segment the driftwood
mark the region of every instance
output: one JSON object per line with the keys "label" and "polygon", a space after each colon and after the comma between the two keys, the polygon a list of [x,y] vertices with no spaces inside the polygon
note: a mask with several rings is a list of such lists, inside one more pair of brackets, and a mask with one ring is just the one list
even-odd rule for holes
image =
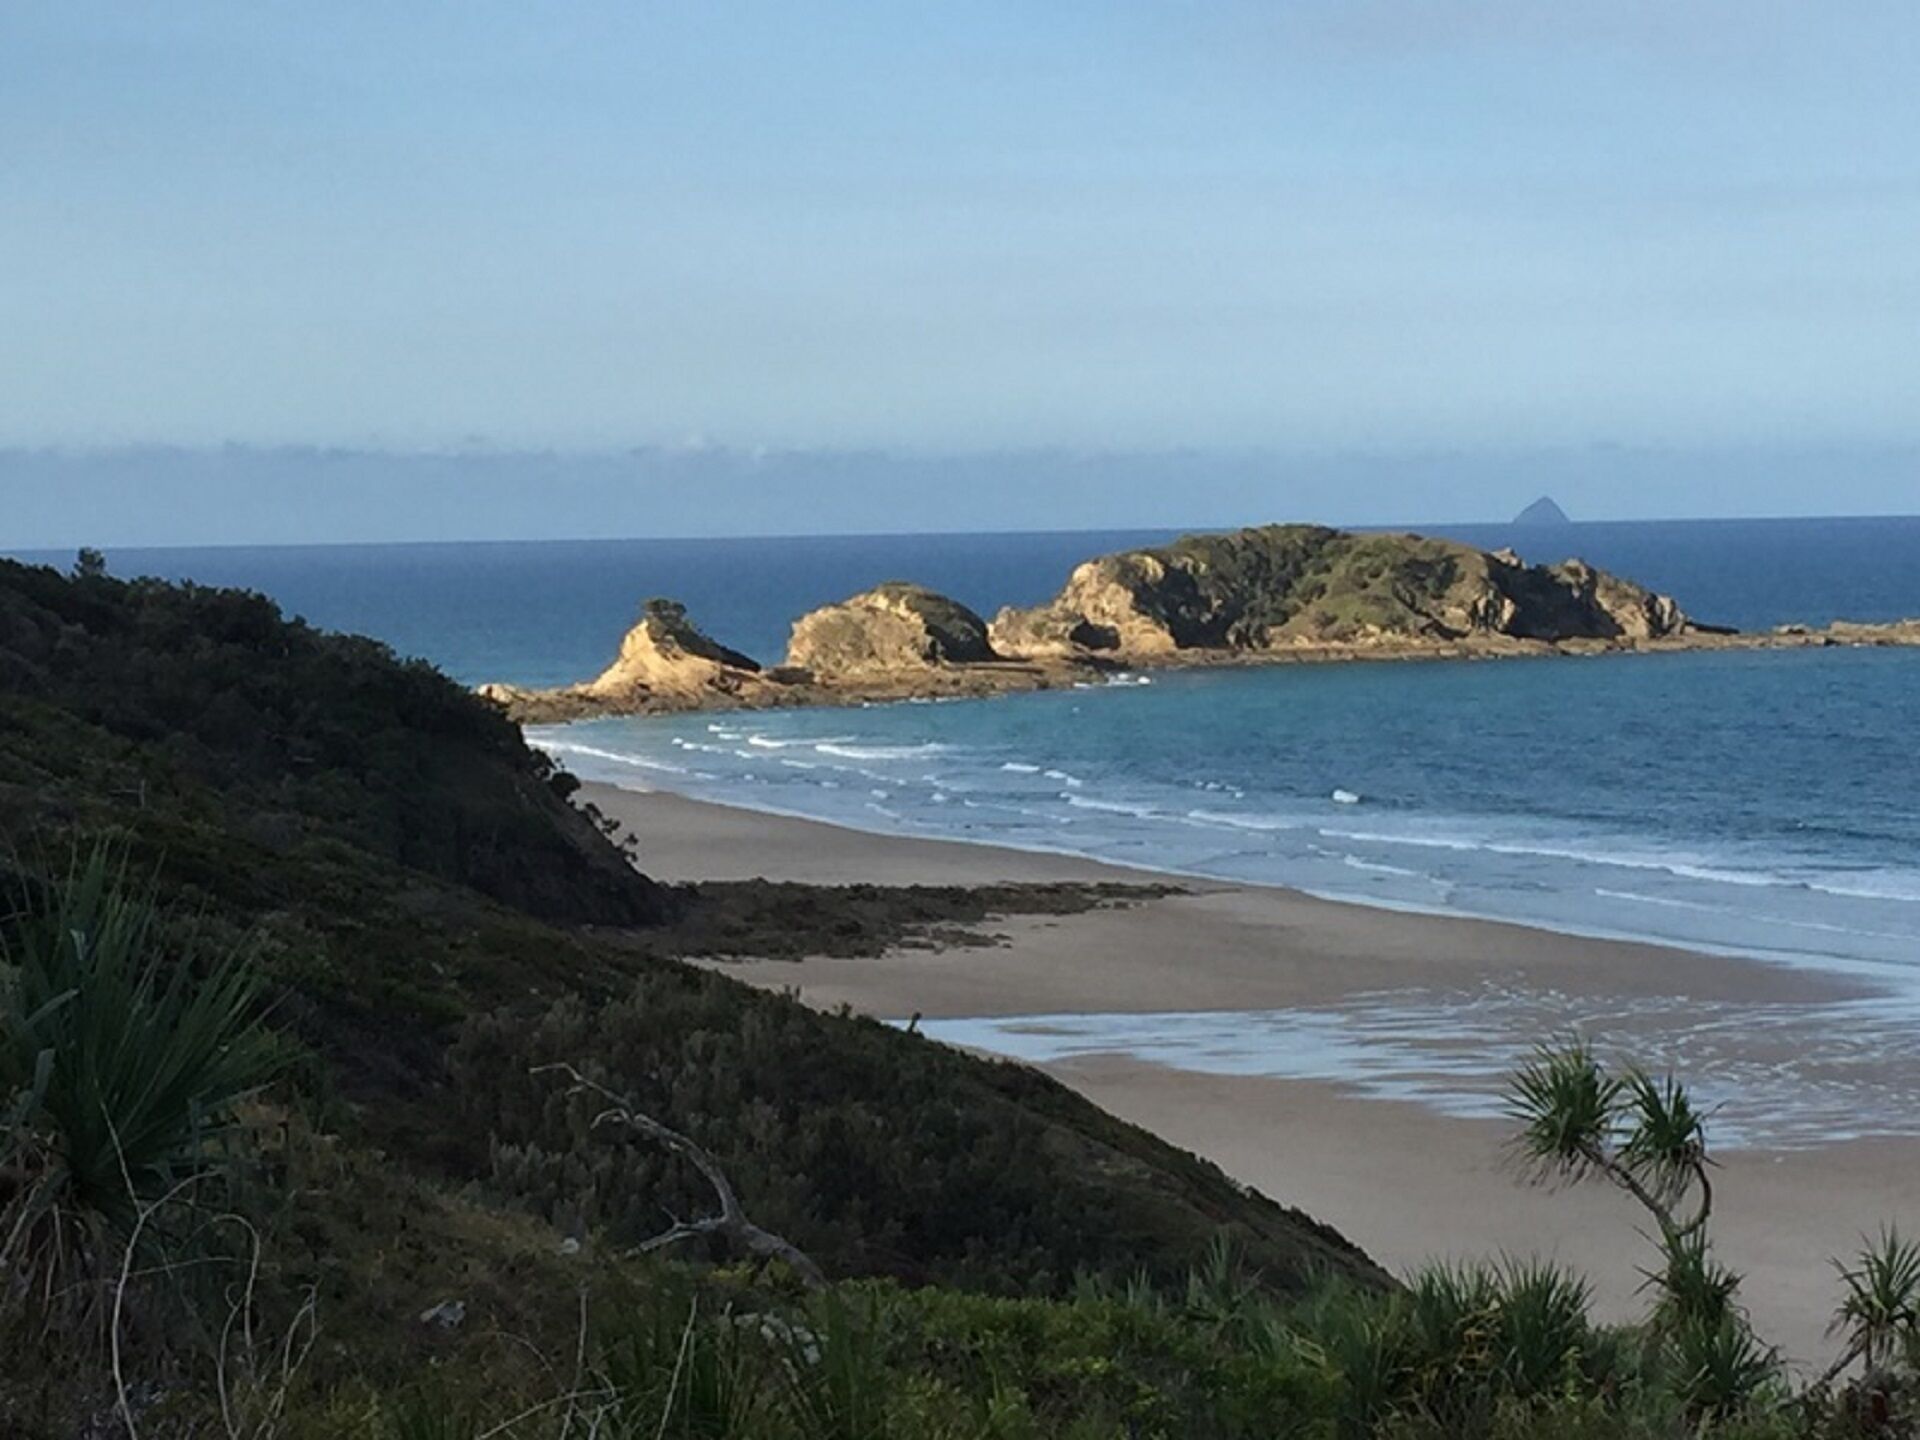
{"label": "driftwood", "polygon": [[584,1076],[575,1066],[562,1062],[535,1067],[533,1074],[558,1073],[569,1078],[572,1093],[591,1094],[609,1103],[593,1120],[593,1128],[615,1124],[643,1136],[682,1158],[700,1172],[714,1190],[720,1213],[691,1221],[676,1220],[666,1230],[635,1247],[642,1253],[652,1253],[689,1239],[718,1236],[763,1264],[777,1260],[786,1264],[810,1289],[826,1289],[827,1279],[814,1261],[790,1241],[753,1223],[745,1213],[727,1176],[713,1155],[689,1137],[634,1109],[627,1099]]}

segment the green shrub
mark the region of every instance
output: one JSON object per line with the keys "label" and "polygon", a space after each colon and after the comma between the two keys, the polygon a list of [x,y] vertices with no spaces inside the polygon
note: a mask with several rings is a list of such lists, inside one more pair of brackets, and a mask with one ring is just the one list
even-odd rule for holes
{"label": "green shrub", "polygon": [[1831,1329],[1845,1338],[1846,1348],[1838,1369],[1856,1359],[1863,1360],[1869,1370],[1886,1370],[1902,1364],[1911,1370],[1920,1370],[1920,1245],[1902,1238],[1897,1229],[1890,1227],[1863,1248],[1852,1265],[1836,1263],[1845,1291]]}
{"label": "green shrub", "polygon": [[1717,1322],[1695,1318],[1682,1323],[1671,1336],[1675,1393],[1693,1414],[1710,1420],[1737,1414],[1751,1407],[1781,1377],[1778,1355],[1759,1341],[1740,1317],[1725,1314]]}
{"label": "green shrub", "polygon": [[0,1252],[13,1292],[52,1298],[70,1281],[101,1278],[154,1209],[181,1195],[224,1164],[238,1106],[273,1077],[285,1053],[261,1015],[261,982],[241,952],[204,956],[169,940],[149,891],[132,880],[113,851],[102,845],[74,862],[67,874],[38,897],[26,896],[4,934],[5,975],[0,997],[0,1102],[9,1120],[0,1148],[6,1181],[6,1248]]}
{"label": "green shrub", "polygon": [[1705,1231],[1668,1238],[1662,1243],[1662,1263],[1658,1269],[1642,1272],[1646,1278],[1642,1288],[1655,1292],[1652,1322],[1656,1330],[1666,1333],[1693,1322],[1713,1327],[1729,1317],[1740,1318],[1735,1301],[1741,1278],[1714,1259]]}

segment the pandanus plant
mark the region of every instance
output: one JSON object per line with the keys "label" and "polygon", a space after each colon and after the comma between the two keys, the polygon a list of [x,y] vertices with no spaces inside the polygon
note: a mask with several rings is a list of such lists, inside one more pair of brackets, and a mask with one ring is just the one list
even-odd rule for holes
{"label": "pandanus plant", "polygon": [[1536,1180],[1572,1183],[1601,1177],[1634,1198],[1655,1222],[1662,1262],[1644,1274],[1655,1295],[1653,1329],[1669,1346],[1677,1391],[1693,1410],[1704,1415],[1735,1411],[1778,1373],[1778,1355],[1754,1337],[1734,1299],[1740,1279],[1712,1258],[1707,1231],[1714,1197],[1703,1115],[1681,1083],[1634,1068],[1611,1073],[1584,1040],[1541,1046],[1510,1080],[1506,1108],[1518,1127],[1512,1145],[1525,1170]]}
{"label": "pandanus plant", "polygon": [[0,1279],[11,1293],[51,1297],[108,1268],[155,1206],[205,1177],[218,1163],[239,1104],[273,1077],[283,1051],[261,1015],[261,982],[242,954],[203,956],[169,941],[150,889],[133,880],[123,858],[105,845],[74,861],[67,874],[38,893],[22,894],[0,922],[0,1252]]}
{"label": "pandanus plant", "polygon": [[1822,1379],[1829,1384],[1858,1360],[1871,1372],[1887,1372],[1904,1364],[1920,1369],[1920,1245],[1904,1238],[1891,1226],[1865,1244],[1852,1264],[1835,1261],[1843,1286],[1843,1298],[1828,1332],[1846,1341],[1840,1357]]}
{"label": "pandanus plant", "polygon": [[1649,1212],[1667,1249],[1703,1233],[1711,1213],[1713,1198],[1703,1116],[1683,1086],[1670,1077],[1656,1078],[1636,1069],[1617,1075],[1609,1072],[1584,1041],[1542,1046],[1510,1081],[1507,1109],[1519,1127],[1513,1143],[1522,1162],[1537,1179],[1576,1182],[1598,1175],[1628,1193]]}

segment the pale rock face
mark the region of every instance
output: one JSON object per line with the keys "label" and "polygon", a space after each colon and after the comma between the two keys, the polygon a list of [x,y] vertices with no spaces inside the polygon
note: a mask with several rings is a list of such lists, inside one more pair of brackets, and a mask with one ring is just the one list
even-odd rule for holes
{"label": "pale rock face", "polygon": [[1604,572],[1595,572],[1594,601],[1617,624],[1621,636],[1632,639],[1651,639],[1678,633],[1686,625],[1686,617],[1672,597],[1653,592],[1639,585]]}
{"label": "pale rock face", "polygon": [[[1406,534],[1350,533],[1313,525],[1276,525],[1187,537],[1165,546],[1100,556],[1075,567],[1058,596],[1040,607],[1001,609],[990,626],[966,606],[918,585],[894,581],[813,612],[794,623],[786,665],[768,670],[700,633],[676,602],[649,600],[611,667],[593,680],[548,691],[493,684],[480,690],[522,721],[553,723],[599,715],[774,707],[922,697],[981,696],[1078,684],[1117,665],[1241,664],[1261,660],[1532,654],[1556,647],[1580,651],[1648,645],[1710,648],[1756,641],[1692,621],[1672,599],[1573,559],[1554,566],[1529,565],[1512,550],[1485,552],[1454,541]],[[1765,637],[1772,644],[1920,644],[1920,628],[1912,623]]]}
{"label": "pale rock face", "polygon": [[1172,567],[1152,551],[1140,551],[1102,557],[1079,565],[1056,600],[1033,609],[1002,608],[989,629],[994,645],[1001,653],[1026,657],[1058,657],[1100,652],[1143,657],[1168,654],[1183,647],[1183,640],[1206,615],[1189,573]]}
{"label": "pale rock face", "polygon": [[602,697],[625,695],[637,691],[691,696],[705,690],[735,691],[760,679],[757,662],[710,639],[687,619],[684,607],[675,602],[657,599],[646,602],[641,619],[624,637],[616,660],[606,671],[582,688],[587,695]]}
{"label": "pale rock face", "polygon": [[902,582],[889,582],[844,601],[811,612],[794,623],[787,655],[787,668],[807,672],[817,679],[840,679],[910,672],[934,667],[985,663],[998,659],[985,623],[967,607],[923,587]]}

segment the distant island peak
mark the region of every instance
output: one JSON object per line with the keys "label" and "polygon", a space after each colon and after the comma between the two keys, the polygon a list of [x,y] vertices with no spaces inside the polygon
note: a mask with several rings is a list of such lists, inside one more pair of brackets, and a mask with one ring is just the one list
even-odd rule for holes
{"label": "distant island peak", "polygon": [[1570,525],[1572,521],[1561,506],[1552,497],[1543,495],[1527,506],[1514,519],[1512,524],[1526,526],[1549,526]]}

